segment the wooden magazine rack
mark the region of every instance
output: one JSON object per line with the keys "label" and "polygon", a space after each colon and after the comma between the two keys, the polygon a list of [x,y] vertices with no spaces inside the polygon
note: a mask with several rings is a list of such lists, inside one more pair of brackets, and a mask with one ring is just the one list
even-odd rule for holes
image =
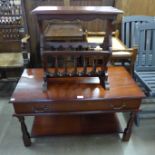
{"label": "wooden magazine rack", "polygon": [[[96,76],[100,78],[100,82],[105,89],[109,89],[109,86],[107,82],[107,65],[110,57],[112,53],[111,51],[112,43],[111,39],[112,35],[112,30],[113,28],[112,23],[115,19],[117,15],[122,13],[122,11],[112,7],[81,6],[72,6],[68,7],[64,6],[60,7],[56,6],[39,6],[31,12],[37,16],[37,18],[40,30],[40,52],[41,52],[44,71],[44,80],[43,89],[47,91],[48,85],[48,79],[54,77],[81,77],[85,76],[92,77]],[[44,21],[48,21],[55,19],[62,20],[66,21],[81,20],[87,21],[96,19],[97,18],[104,20],[107,20],[107,26],[106,33],[104,41],[100,46],[100,50],[95,50],[90,46],[92,45],[85,42],[76,42],[64,43],[69,45],[64,48],[64,46],[60,47],[60,45],[58,49],[52,49],[52,46],[50,46],[53,42],[49,40],[49,36],[48,39],[45,34]],[[49,70],[49,58],[53,57],[53,66],[55,67],[55,71],[51,73]],[[72,69],[68,69],[67,60],[68,56],[73,57],[73,65]],[[58,57],[63,55],[64,59],[62,69],[57,69],[59,68]],[[87,60],[88,56],[93,58],[92,64],[88,66]],[[78,49],[77,47],[76,50],[72,48],[72,45],[78,45]],[[78,60],[79,58],[83,59],[79,66],[78,65]],[[79,68],[77,67],[81,67],[83,69]]]}

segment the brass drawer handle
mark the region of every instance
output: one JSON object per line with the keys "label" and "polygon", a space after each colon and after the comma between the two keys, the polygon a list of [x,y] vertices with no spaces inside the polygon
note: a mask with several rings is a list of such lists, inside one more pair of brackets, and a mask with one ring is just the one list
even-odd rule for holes
{"label": "brass drawer handle", "polygon": [[126,104],[123,104],[119,106],[118,107],[113,105],[114,104],[109,105],[114,109],[112,110],[120,110],[126,107]]}
{"label": "brass drawer handle", "polygon": [[32,108],[33,112],[37,113],[41,113],[48,112],[49,111],[49,107],[47,106],[43,106],[45,107],[34,107]]}

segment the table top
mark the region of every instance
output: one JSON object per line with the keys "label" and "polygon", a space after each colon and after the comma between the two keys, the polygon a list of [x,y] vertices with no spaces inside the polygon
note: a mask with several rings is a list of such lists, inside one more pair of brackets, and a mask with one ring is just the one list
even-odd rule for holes
{"label": "table top", "polygon": [[32,9],[32,13],[37,15],[44,14],[95,14],[93,13],[98,14],[108,14],[115,15],[123,13],[123,11],[113,7],[109,6],[40,6],[36,7],[33,11]]}
{"label": "table top", "polygon": [[48,91],[44,92],[42,91],[43,77],[43,69],[39,68],[40,69],[25,69],[10,100],[11,103],[28,102],[45,102],[64,101],[68,101],[81,100],[86,101],[99,100],[122,99],[130,99],[141,98],[145,97],[144,93],[141,90],[137,85],[130,75],[125,69],[124,67],[109,67],[108,70],[108,80],[110,84],[110,90],[106,90],[100,85],[98,77],[82,77],[74,78],[76,77],[70,78],[56,78],[50,79]]}

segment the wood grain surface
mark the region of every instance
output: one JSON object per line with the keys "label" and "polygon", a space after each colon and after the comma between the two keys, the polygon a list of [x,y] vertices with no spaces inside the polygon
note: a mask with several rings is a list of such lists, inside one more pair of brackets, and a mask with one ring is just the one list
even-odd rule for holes
{"label": "wood grain surface", "polygon": [[83,77],[75,78],[59,78],[61,79],[54,78],[50,80],[50,83],[49,88],[47,92],[43,92],[42,90],[43,78],[43,69],[25,69],[17,86],[12,96],[11,101],[12,103],[23,102],[27,102],[32,101],[36,102],[41,101],[48,102],[52,102],[55,100],[64,100],[62,101],[76,100],[78,96],[83,96],[82,100],[92,100],[117,99],[140,98],[144,97],[144,94],[130,75],[123,67],[109,67],[108,72],[109,76],[110,90],[105,91],[105,89],[100,85],[99,80],[96,76],[96,78]]}

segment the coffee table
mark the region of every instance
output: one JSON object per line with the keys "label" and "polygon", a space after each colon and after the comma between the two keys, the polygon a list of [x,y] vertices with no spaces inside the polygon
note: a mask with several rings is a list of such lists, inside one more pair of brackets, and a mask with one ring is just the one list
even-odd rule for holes
{"label": "coffee table", "polygon": [[[31,137],[49,136],[55,135],[74,134],[81,134],[104,133],[120,132],[120,126],[118,118],[116,117],[116,113],[121,112],[130,112],[130,117],[128,121],[125,129],[123,129],[123,141],[128,141],[131,135],[132,127],[136,113],[138,112],[141,101],[145,96],[144,94],[130,75],[125,69],[124,67],[109,67],[108,70],[109,75],[108,79],[110,84],[110,90],[106,90],[101,86],[97,77],[82,77],[60,78],[54,78],[50,79],[50,84],[48,90],[45,92],[42,91],[43,75],[43,69],[40,68],[36,69],[25,69],[15,89],[10,101],[13,105],[15,113],[13,115],[17,117],[20,123],[23,137],[23,141],[25,146],[31,146]],[[24,118],[28,116],[34,116],[34,123],[33,123],[31,136],[28,131]]]}

